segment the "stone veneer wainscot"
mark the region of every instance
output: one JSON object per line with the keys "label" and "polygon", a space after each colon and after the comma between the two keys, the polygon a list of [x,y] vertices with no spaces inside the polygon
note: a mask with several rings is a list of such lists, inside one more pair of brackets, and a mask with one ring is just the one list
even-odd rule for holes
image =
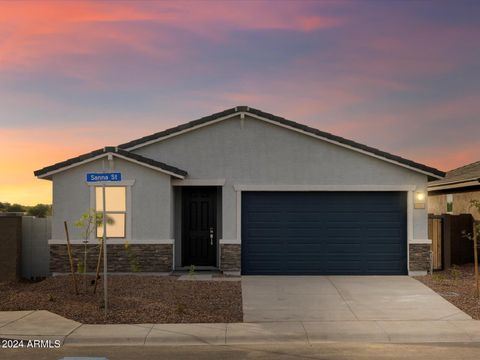
{"label": "stone veneer wainscot", "polygon": [[220,265],[222,271],[231,272],[239,272],[241,269],[241,244],[221,244],[220,247],[221,254]]}
{"label": "stone veneer wainscot", "polygon": [[409,255],[410,271],[429,271],[430,269],[431,255],[430,257],[431,244],[409,244]]}
{"label": "stone veneer wainscot", "polygon": [[[108,272],[123,272],[128,273],[133,271],[131,259],[134,255],[138,260],[138,271],[150,273],[153,272],[171,272],[173,264],[173,244],[130,244],[128,252],[123,244],[107,244],[108,268]],[[52,244],[50,247],[50,271],[53,273],[66,273],[70,272],[70,268],[66,245]],[[98,245],[88,245],[89,251],[87,258],[87,272],[95,272],[98,256]],[[83,259],[83,245],[75,244],[72,247],[74,262],[74,269],[77,270],[77,261]]]}

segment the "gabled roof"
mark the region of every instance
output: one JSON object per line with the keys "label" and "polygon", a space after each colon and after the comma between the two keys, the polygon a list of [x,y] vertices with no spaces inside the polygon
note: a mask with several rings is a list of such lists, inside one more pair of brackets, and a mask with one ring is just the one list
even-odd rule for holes
{"label": "gabled roof", "polygon": [[348,139],[325,132],[287,119],[246,106],[237,106],[237,107],[229,109],[156,133],[119,145],[120,149],[133,150],[153,143],[185,132],[239,115],[244,116],[245,114],[284,127],[307,134],[326,141],[390,162],[422,173],[428,176],[432,179],[440,179],[444,177],[445,173],[435,168],[424,165],[381,150],[358,143]]}
{"label": "gabled roof", "polygon": [[428,184],[429,191],[441,190],[445,189],[458,188],[473,186],[480,186],[480,161],[479,161],[457,168],[447,172],[445,178],[441,180],[433,181]]}
{"label": "gabled roof", "polygon": [[110,155],[154,169],[178,178],[182,179],[187,175],[186,171],[177,168],[161,162],[115,147],[106,147],[67,160],[50,166],[45,167],[39,170],[34,171],[34,175],[40,178],[50,178],[51,175],[79,165],[93,161]]}

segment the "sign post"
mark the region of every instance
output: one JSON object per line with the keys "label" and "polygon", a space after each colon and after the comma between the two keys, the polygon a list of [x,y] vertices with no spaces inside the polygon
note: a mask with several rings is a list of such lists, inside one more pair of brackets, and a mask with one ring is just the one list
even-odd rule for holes
{"label": "sign post", "polygon": [[106,234],[106,199],[105,182],[102,182],[102,203],[103,201],[102,208],[103,212],[102,216],[103,232],[103,246],[104,268],[104,313],[105,317],[106,317],[108,309],[107,292],[107,257]]}
{"label": "sign post", "polygon": [[108,182],[116,182],[121,181],[122,177],[120,172],[116,172],[112,173],[86,173],[86,182],[91,183],[101,182],[102,190],[102,215],[103,237],[103,253],[104,269],[103,273],[104,277],[104,314],[106,317],[108,309],[108,300],[107,296],[108,292],[107,281],[107,246],[106,242],[107,236],[106,230],[107,226],[106,205],[106,190],[105,188]]}

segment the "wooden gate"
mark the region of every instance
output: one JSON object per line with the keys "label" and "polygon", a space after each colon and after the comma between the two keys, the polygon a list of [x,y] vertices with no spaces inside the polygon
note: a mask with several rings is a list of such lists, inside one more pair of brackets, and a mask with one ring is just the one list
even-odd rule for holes
{"label": "wooden gate", "polygon": [[433,270],[441,270],[443,267],[443,263],[442,259],[443,257],[442,253],[443,233],[443,220],[442,216],[438,216],[429,214],[428,221],[428,236],[432,241],[431,249],[432,251],[432,262]]}
{"label": "wooden gate", "polygon": [[[450,256],[449,256],[451,264],[460,265],[474,262],[473,251],[473,245],[472,241],[465,237],[464,233],[473,233],[473,218],[471,214],[448,215],[443,215],[444,227],[443,225],[444,233],[443,238],[444,244],[443,249],[450,249]],[[448,254],[448,250],[444,250],[446,255]],[[447,263],[447,268],[451,265]]]}

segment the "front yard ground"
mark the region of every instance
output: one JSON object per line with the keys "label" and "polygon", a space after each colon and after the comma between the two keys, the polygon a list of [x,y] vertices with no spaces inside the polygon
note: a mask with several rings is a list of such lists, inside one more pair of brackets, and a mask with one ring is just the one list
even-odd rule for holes
{"label": "front yard ground", "polygon": [[473,319],[480,320],[480,302],[475,296],[475,287],[474,268],[473,263],[461,266],[454,266],[447,270],[434,272],[433,275],[421,276],[415,278],[420,281],[457,307],[472,317]]}
{"label": "front yard ground", "polygon": [[192,323],[225,322],[242,322],[242,298],[240,281],[220,281],[216,280],[200,281],[179,281],[177,276],[156,276],[114,275],[109,277],[108,285],[109,307],[108,317],[104,319],[103,298],[103,281],[99,282],[97,293],[93,294],[92,276],[88,278],[87,292],[85,293],[82,276],[77,276],[80,294],[75,296],[71,276],[56,276],[37,282],[0,283],[0,311],[27,310],[47,310],[78,322],[90,324],[119,323]]}

